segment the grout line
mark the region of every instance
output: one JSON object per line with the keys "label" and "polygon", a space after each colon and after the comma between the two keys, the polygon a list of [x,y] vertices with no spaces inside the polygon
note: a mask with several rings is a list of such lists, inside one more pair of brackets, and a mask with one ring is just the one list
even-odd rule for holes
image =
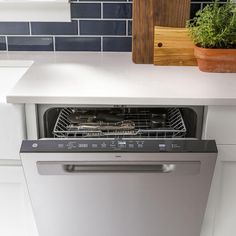
{"label": "grout line", "polygon": [[103,9],[104,5],[102,1],[101,3],[101,19],[103,19],[104,18],[103,13]]}
{"label": "grout line", "polygon": [[56,50],[55,37],[54,35],[53,37],[53,49],[54,53]]}
{"label": "grout line", "polygon": [[9,37],[5,36],[6,49],[7,52],[8,50],[8,38]]}
{"label": "grout line", "polygon": [[[98,4],[99,3],[103,3],[100,1],[84,1],[86,2],[78,1],[74,1],[72,0],[71,3],[75,3],[76,4],[80,3],[83,4],[94,3]],[[120,1],[115,1],[109,0],[111,1],[107,1],[104,3],[133,3],[131,2],[126,0]]]}
{"label": "grout line", "polygon": [[30,21],[29,24],[29,34],[32,35],[32,26]]}
{"label": "grout line", "polygon": [[101,52],[103,52],[103,41],[104,37],[102,35],[101,37]]}
{"label": "grout line", "polygon": [[92,21],[119,21],[132,20],[132,18],[73,18],[70,20],[77,20]]}
{"label": "grout line", "polygon": [[82,34],[80,32],[80,20],[77,21],[77,25],[78,35]]}
{"label": "grout line", "polygon": [[88,35],[84,34],[84,35],[79,34],[81,35],[74,34],[76,35],[71,34],[73,35],[31,35],[33,36],[27,35],[2,35],[2,37],[18,37],[35,38],[39,38],[50,37],[48,38],[57,37],[66,37],[64,38],[69,37],[128,37],[126,36],[131,37],[131,35],[125,35],[127,34],[119,35],[104,35],[100,34],[96,35]]}

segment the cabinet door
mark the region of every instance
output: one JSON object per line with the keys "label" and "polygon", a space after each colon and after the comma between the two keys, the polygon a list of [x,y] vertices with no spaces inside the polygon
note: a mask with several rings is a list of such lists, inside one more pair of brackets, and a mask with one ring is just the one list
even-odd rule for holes
{"label": "cabinet door", "polygon": [[19,62],[15,62],[10,60],[8,61],[1,60],[0,63],[0,131],[1,129],[0,136],[0,159],[19,159],[19,152],[21,144],[22,139],[24,139],[26,134],[25,120],[24,105],[20,104],[6,104],[6,95],[10,92],[17,82],[23,75],[27,71],[28,67],[33,63],[31,62],[23,61]]}
{"label": "cabinet door", "polygon": [[20,159],[19,154],[19,152],[22,140],[24,139],[26,135],[24,111],[24,106],[19,104],[0,104],[0,131],[1,129],[0,136],[0,159],[6,159],[15,160]]}
{"label": "cabinet door", "polygon": [[15,0],[17,1],[9,0],[0,1],[0,21],[11,21],[15,22],[16,21],[20,22],[25,21],[34,21],[53,22],[57,21],[60,22],[67,21],[67,22],[71,21],[70,6],[69,0],[31,0]]}
{"label": "cabinet door", "polygon": [[236,229],[235,225],[236,215],[236,145],[218,145],[219,154],[217,164],[209,198],[207,210],[205,215],[205,219],[203,224],[201,236],[229,236],[236,235]]}
{"label": "cabinet door", "polygon": [[205,138],[208,139],[212,139],[216,140],[217,144],[221,145],[224,144],[236,144],[236,107],[234,106],[209,106],[207,112],[206,123],[205,134]]}
{"label": "cabinet door", "polygon": [[0,166],[0,235],[5,236],[37,236],[37,232],[33,216],[29,198],[24,179],[23,170],[21,166]]}

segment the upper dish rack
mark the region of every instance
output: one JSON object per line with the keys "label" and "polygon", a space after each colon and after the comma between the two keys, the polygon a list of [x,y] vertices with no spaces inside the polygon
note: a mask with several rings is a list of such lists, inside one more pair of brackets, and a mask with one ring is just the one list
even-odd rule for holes
{"label": "upper dish rack", "polygon": [[[112,113],[116,121],[112,121],[108,114],[108,121],[102,121],[98,118],[102,114],[104,118],[106,116],[101,113],[105,110],[93,109],[86,109],[68,107],[70,108],[62,108],[57,119],[53,131],[54,138],[130,138],[183,138],[186,134],[186,127],[180,111],[178,108],[168,108],[162,109],[159,113],[150,109],[131,108],[125,108],[119,109]],[[74,114],[79,114],[82,118],[86,117],[86,122],[84,121],[77,124],[71,121],[71,117]],[[90,115],[84,115],[87,111]],[[97,120],[90,120],[96,118]],[[93,118],[88,118],[90,116]]]}

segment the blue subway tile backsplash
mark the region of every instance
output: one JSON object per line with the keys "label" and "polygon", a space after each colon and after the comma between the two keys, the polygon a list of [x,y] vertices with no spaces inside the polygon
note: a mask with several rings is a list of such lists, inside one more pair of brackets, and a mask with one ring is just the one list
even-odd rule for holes
{"label": "blue subway tile backsplash", "polygon": [[103,6],[103,17],[106,18],[113,18],[117,19],[122,18],[128,19],[132,18],[132,4],[130,3],[104,3]]}
{"label": "blue subway tile backsplash", "polygon": [[79,24],[80,30],[80,34],[83,35],[126,35],[126,21],[105,20],[104,20],[80,20],[80,26]]}
{"label": "blue subway tile backsplash", "polygon": [[[84,51],[112,51],[116,52],[127,51],[131,51],[132,45],[132,0],[71,0],[71,8],[72,22],[0,22],[0,51]],[[191,17],[194,17],[195,13],[212,0],[192,0],[191,11]],[[226,0],[222,0],[224,3]]]}
{"label": "blue subway tile backsplash", "polygon": [[53,51],[53,38],[51,37],[31,37],[13,36],[9,36],[11,37],[7,37],[8,45],[8,50],[11,51]]}
{"label": "blue subway tile backsplash", "polygon": [[129,51],[131,50],[132,42],[132,37],[115,37],[117,38],[111,37],[104,37],[103,40],[103,51],[109,51],[114,52],[114,51],[118,52]]}
{"label": "blue subway tile backsplash", "polygon": [[27,22],[0,22],[0,35],[28,35],[30,34],[30,30],[29,23]]}
{"label": "blue subway tile backsplash", "polygon": [[0,36],[0,50],[6,50],[6,42],[5,37]]}
{"label": "blue subway tile backsplash", "polygon": [[101,18],[101,4],[99,3],[72,3],[71,6],[71,12],[72,18]]}
{"label": "blue subway tile backsplash", "polygon": [[34,35],[78,35],[78,23],[77,21],[74,21],[70,22],[32,22],[31,25],[31,34]]}
{"label": "blue subway tile backsplash", "polygon": [[56,51],[101,51],[101,38],[99,37],[56,37],[55,40],[55,46]]}

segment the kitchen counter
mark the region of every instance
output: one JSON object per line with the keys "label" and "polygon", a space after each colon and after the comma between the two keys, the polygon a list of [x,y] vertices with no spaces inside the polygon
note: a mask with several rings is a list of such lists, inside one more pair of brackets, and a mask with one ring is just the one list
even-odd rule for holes
{"label": "kitchen counter", "polygon": [[236,105],[236,74],[222,74],[206,73],[200,72],[197,67],[168,67],[148,65],[137,65],[132,62],[130,53],[27,53],[21,53],[1,53],[0,60],[34,60],[33,64],[7,96],[7,103],[14,103],[57,104],[103,104],[158,105]]}
{"label": "kitchen counter", "polygon": [[23,66],[22,62],[20,65],[18,62],[14,64],[13,62],[9,63],[6,61],[4,62],[0,62],[0,104],[5,104],[6,102],[6,97],[9,92],[14,87],[17,82],[28,69],[30,66],[30,64],[29,63],[25,63]]}

